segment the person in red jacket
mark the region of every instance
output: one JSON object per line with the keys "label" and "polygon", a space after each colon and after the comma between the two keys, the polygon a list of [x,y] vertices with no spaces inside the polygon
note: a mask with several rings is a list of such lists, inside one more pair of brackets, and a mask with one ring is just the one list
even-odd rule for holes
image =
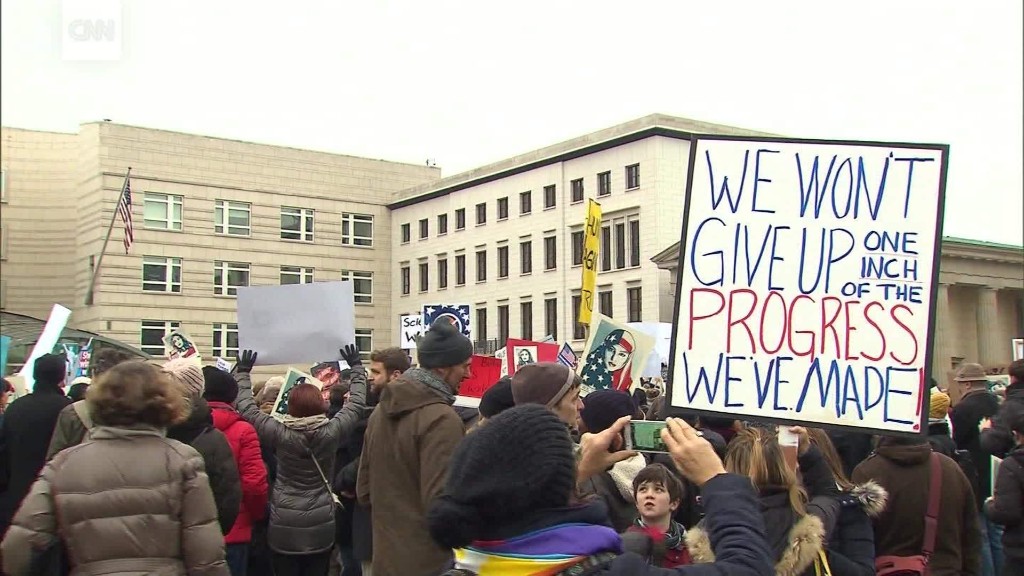
{"label": "person in red jacket", "polygon": [[262,456],[259,439],[253,426],[244,420],[234,408],[233,403],[238,393],[238,386],[233,376],[215,367],[209,366],[203,368],[205,384],[203,395],[212,410],[214,426],[226,436],[233,452],[241,481],[243,498],[237,519],[225,539],[227,560],[232,576],[245,576],[252,533],[252,524],[265,518],[268,500],[268,490],[267,471]]}
{"label": "person in red jacket", "polygon": [[[691,558],[683,538],[684,534],[681,525],[671,518],[683,499],[683,484],[666,466],[656,463],[647,466],[638,473],[633,482],[634,498],[639,515],[634,525],[628,529],[626,533],[641,534],[649,540],[649,545],[643,548],[649,564],[666,568],[673,568],[690,564]],[[632,549],[629,537],[624,537],[627,549]]]}

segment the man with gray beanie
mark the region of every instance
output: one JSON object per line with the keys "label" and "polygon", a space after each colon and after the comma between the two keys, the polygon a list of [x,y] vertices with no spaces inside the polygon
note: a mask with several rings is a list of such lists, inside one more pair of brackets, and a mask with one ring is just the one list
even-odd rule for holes
{"label": "man with gray beanie", "polygon": [[357,496],[360,503],[371,507],[373,531],[373,555],[371,575],[364,569],[363,576],[432,576],[443,572],[452,562],[452,551],[441,547],[430,537],[425,515],[434,499],[442,492],[450,458],[465,433],[462,420],[452,407],[462,381],[471,375],[470,366],[473,349],[471,341],[449,322],[442,319],[433,323],[417,342],[417,353],[420,367],[408,370],[384,387],[377,407],[368,422],[357,480]]}

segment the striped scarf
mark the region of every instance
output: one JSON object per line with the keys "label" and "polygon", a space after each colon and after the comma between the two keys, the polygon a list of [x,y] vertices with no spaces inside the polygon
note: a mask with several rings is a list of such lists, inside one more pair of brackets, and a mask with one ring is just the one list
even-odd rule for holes
{"label": "striped scarf", "polygon": [[592,556],[622,553],[621,537],[612,529],[605,526],[574,523],[558,525],[528,533],[509,540],[497,541],[479,541],[468,547],[455,551],[456,568],[470,571],[481,576],[555,576],[567,569],[589,561]]}

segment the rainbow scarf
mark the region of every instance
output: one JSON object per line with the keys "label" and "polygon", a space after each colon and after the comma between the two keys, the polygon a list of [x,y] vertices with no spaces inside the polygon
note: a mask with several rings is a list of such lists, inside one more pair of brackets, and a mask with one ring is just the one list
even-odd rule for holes
{"label": "rainbow scarf", "polygon": [[610,527],[589,524],[571,523],[558,525],[531,532],[508,540],[475,542],[469,547],[455,550],[456,568],[467,569],[481,576],[554,576],[566,569],[582,562],[592,555],[604,552],[622,553],[621,537]]}

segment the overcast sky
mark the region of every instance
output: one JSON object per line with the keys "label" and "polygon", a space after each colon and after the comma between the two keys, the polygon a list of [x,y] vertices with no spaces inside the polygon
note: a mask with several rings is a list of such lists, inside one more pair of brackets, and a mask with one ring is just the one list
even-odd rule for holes
{"label": "overcast sky", "polygon": [[1019,0],[835,1],[606,2],[344,1],[124,0],[124,43],[120,60],[105,62],[68,61],[62,52],[62,2],[58,0],[4,0],[0,7],[0,113],[3,125],[74,132],[79,123],[106,118],[121,123],[417,163],[433,158],[445,176],[655,112],[801,137],[950,143],[951,148],[944,234],[1015,244],[1024,242],[1022,194],[1022,108],[1022,4]]}

